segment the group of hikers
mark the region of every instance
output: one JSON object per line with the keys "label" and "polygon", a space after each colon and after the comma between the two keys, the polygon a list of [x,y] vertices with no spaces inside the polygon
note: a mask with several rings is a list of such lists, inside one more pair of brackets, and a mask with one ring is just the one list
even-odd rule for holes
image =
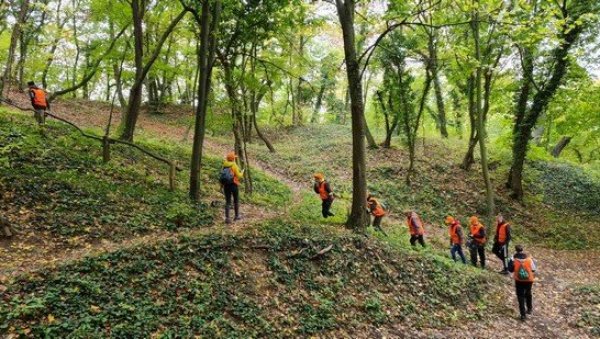
{"label": "group of hikers", "polygon": [[[513,273],[519,305],[521,320],[526,320],[526,315],[532,313],[532,298],[531,289],[536,269],[535,261],[525,253],[521,245],[516,246],[514,255],[509,261],[508,247],[511,240],[511,226],[502,216],[498,214],[496,229],[492,251],[502,262],[503,268],[501,274]],[[485,248],[487,241],[487,235],[484,227],[476,216],[470,216],[469,221],[469,232],[466,241],[459,220],[449,215],[444,220],[448,228],[450,244],[450,255],[455,262],[458,256],[463,264],[467,263],[463,250],[463,242],[469,247],[471,264],[475,266],[479,263],[483,270],[486,266]],[[222,191],[225,197],[225,224],[232,223],[231,209],[233,206],[234,214],[233,221],[241,220],[239,196],[239,185],[244,173],[236,163],[237,155],[232,151],[227,154],[223,162],[219,179]],[[313,189],[322,201],[321,210],[323,218],[333,217],[331,210],[335,197],[332,187],[326,180],[322,173],[315,173]],[[45,121],[46,112],[50,107],[45,91],[36,86],[34,82],[29,82],[29,98],[34,109],[36,121],[43,127]],[[414,248],[418,242],[422,247],[426,246],[424,237],[425,233],[424,224],[418,214],[414,211],[405,211],[406,222],[410,235],[409,242]],[[376,229],[383,232],[381,228],[381,222],[387,213],[385,207],[376,197],[374,193],[369,193],[366,198],[367,210],[373,217],[371,225]]]}
{"label": "group of hikers", "polygon": [[[496,217],[496,231],[492,251],[502,262],[503,268],[499,273],[506,275],[513,273],[521,321],[526,320],[527,315],[532,313],[532,295],[531,290],[536,269],[535,259],[525,253],[522,245],[515,246],[515,254],[509,259],[508,249],[511,238],[511,227],[501,214]],[[463,244],[466,243],[469,249],[471,265],[475,266],[479,263],[483,270],[486,266],[485,248],[487,241],[487,236],[485,228],[480,222],[477,216],[470,216],[469,221],[469,233],[465,240],[460,221],[449,214],[444,221],[447,226],[450,244],[450,257],[457,262],[457,254],[463,264],[467,263],[463,250]],[[322,201],[322,214],[325,219],[335,215],[330,211],[335,196],[330,184],[326,181],[322,173],[315,173],[314,178],[314,190],[319,196]],[[414,211],[405,211],[406,222],[410,235],[409,242],[414,248],[418,242],[422,247],[426,247],[424,237],[425,233],[424,224],[418,214]],[[377,230],[383,231],[381,227],[382,218],[387,214],[384,205],[377,199],[373,193],[368,193],[366,198],[367,210],[373,217],[371,225]]]}

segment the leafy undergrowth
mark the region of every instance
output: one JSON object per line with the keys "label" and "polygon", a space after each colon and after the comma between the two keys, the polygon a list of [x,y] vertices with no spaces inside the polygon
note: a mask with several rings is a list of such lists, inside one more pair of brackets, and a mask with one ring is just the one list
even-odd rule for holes
{"label": "leafy undergrowth", "polygon": [[592,336],[600,336],[600,284],[591,285],[581,286],[575,289],[575,302],[573,311],[580,315],[577,324],[579,327],[586,328]]}
{"label": "leafy undergrowth", "polygon": [[447,259],[405,249],[387,249],[377,242],[350,235],[336,235],[311,228],[305,231],[275,221],[259,226],[265,232],[257,236],[258,229],[250,236],[215,236],[183,238],[154,245],[125,250],[84,259],[79,262],[21,277],[9,284],[0,307],[0,333],[58,337],[182,337],[197,335],[204,337],[295,337],[316,334],[323,336],[357,336],[371,329],[405,323],[415,327],[444,327],[467,319],[484,319],[497,285],[483,273],[451,263]]}
{"label": "leafy undergrowth", "polygon": [[[377,194],[395,216],[399,216],[406,209],[418,210],[425,222],[442,228],[445,215],[450,214],[457,216],[466,224],[469,216],[486,214],[484,185],[477,164],[468,172],[458,168],[466,147],[461,143],[436,139],[418,140],[417,149],[416,172],[409,187],[405,182],[408,165],[408,155],[400,140],[394,138],[394,149],[367,150],[368,171],[367,176],[369,190]],[[526,174],[527,205],[522,205],[513,201],[503,187],[509,164],[505,159],[495,159],[492,154],[491,174],[496,192],[496,208],[512,221],[515,239],[524,239],[559,249],[600,249],[600,230],[596,226],[600,222],[598,184],[585,173],[570,165],[547,164],[542,172],[532,167],[527,167]],[[323,172],[332,184],[337,194],[347,201],[351,199],[351,132],[347,126],[306,126],[287,130],[283,133],[266,130],[277,151],[276,155],[269,153],[259,141],[249,145],[253,155],[273,170],[293,179],[297,182],[306,182],[308,191],[313,172]],[[562,171],[554,170],[558,166]],[[573,232],[573,224],[577,229]]]}

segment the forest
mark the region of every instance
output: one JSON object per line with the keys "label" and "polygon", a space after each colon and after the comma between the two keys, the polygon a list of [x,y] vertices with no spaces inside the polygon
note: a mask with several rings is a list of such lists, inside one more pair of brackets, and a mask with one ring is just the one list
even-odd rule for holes
{"label": "forest", "polygon": [[[0,300],[0,337],[354,337],[592,337],[600,335],[600,11],[598,0],[1,0],[0,5]],[[520,249],[535,260],[531,282],[534,310],[527,318],[518,305]],[[483,238],[478,244],[474,220],[481,222]],[[488,264],[477,267],[477,245]],[[454,260],[463,250],[473,265]],[[504,219],[511,225],[507,241],[504,235]],[[424,248],[414,246],[419,235]]]}

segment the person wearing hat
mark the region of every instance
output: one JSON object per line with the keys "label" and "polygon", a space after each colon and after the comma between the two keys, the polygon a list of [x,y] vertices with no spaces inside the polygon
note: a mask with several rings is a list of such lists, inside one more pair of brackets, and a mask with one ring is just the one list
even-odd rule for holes
{"label": "person wearing hat", "polygon": [[373,215],[374,219],[373,218],[372,226],[376,229],[381,229],[381,222],[383,218],[386,214],[385,210],[382,204],[375,198],[374,194],[370,193],[367,196],[367,209],[369,213]]}
{"label": "person wearing hat", "polygon": [[485,254],[486,234],[485,227],[481,224],[476,216],[471,216],[470,221],[470,243],[469,247],[471,262],[473,266],[477,266],[477,260],[478,254],[481,266],[484,270],[486,262]]}
{"label": "person wearing hat", "polygon": [[515,283],[516,293],[519,305],[520,319],[525,322],[527,315],[532,314],[532,286],[535,279],[534,274],[537,268],[535,260],[530,256],[525,253],[522,245],[515,246],[515,252],[516,252],[508,264],[508,271],[513,272],[513,276]]}
{"label": "person wearing hat", "polygon": [[30,100],[35,112],[35,118],[39,125],[43,126],[45,123],[46,110],[50,109],[50,105],[47,99],[46,92],[42,89],[36,86],[36,84],[32,81],[28,82],[29,92],[29,96]]}
{"label": "person wearing hat", "polygon": [[230,211],[233,199],[234,212],[235,214],[234,221],[241,220],[239,204],[239,187],[240,181],[243,177],[243,170],[240,170],[235,161],[237,157],[235,153],[232,151],[227,154],[222,166],[220,181],[226,199],[225,212],[225,223],[231,224]]}
{"label": "person wearing hat", "polygon": [[450,253],[453,260],[456,261],[456,256],[457,252],[460,257],[463,264],[466,264],[466,260],[462,248],[463,238],[463,234],[461,226],[459,221],[455,219],[451,216],[447,216],[445,220],[446,225],[448,225],[448,230],[450,238],[450,243],[451,249]]}
{"label": "person wearing hat", "polygon": [[319,194],[320,199],[322,200],[322,214],[323,218],[327,218],[335,215],[330,211],[332,204],[334,200],[334,194],[329,183],[325,179],[323,173],[318,173],[314,174],[314,180],[315,180],[313,188],[315,193]]}

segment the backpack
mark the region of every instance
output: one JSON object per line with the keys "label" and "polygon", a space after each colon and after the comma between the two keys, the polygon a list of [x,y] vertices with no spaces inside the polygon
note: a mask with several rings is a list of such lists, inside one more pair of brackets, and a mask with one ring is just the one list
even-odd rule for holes
{"label": "backpack", "polygon": [[220,172],[219,180],[222,185],[229,185],[234,183],[234,173],[232,168],[230,167],[223,167]]}
{"label": "backpack", "polygon": [[518,276],[520,280],[527,280],[529,279],[529,275],[523,264],[521,264],[521,265],[518,272]]}

